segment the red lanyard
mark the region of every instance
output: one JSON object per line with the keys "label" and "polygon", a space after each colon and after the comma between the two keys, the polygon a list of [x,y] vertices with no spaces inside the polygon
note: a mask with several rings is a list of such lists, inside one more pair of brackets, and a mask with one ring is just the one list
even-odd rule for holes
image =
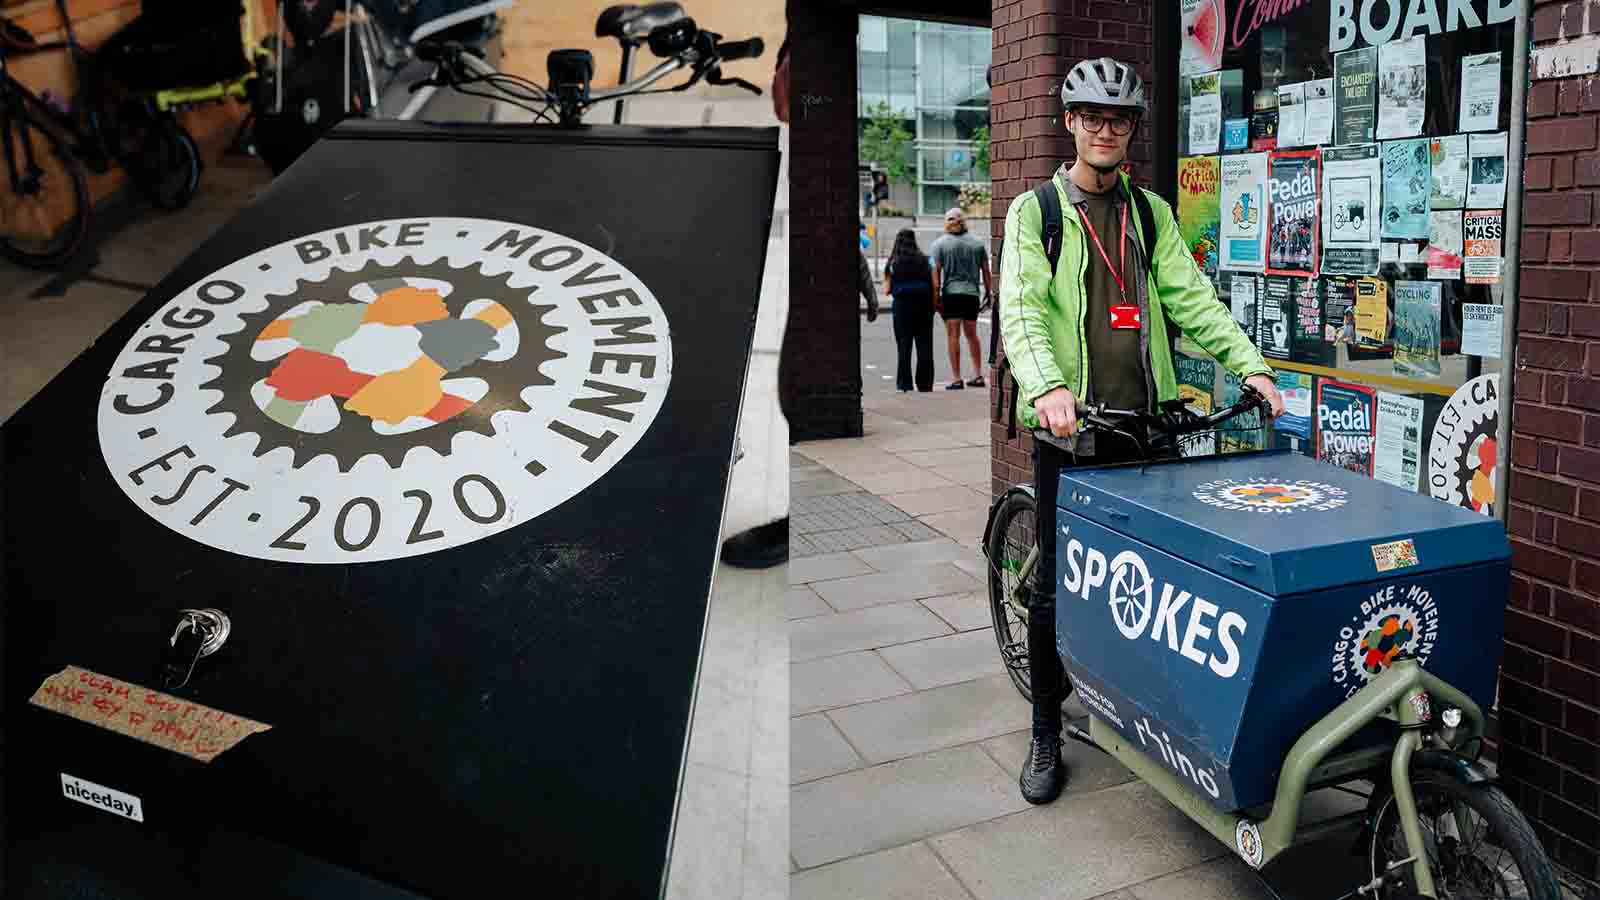
{"label": "red lanyard", "polygon": [[1077,208],[1080,218],[1112,276],[1117,284],[1124,303],[1127,301],[1125,283],[1126,246],[1127,216],[1127,204],[1123,204],[1121,214],[1121,226],[1119,234],[1119,254],[1121,265],[1121,270],[1113,269],[1108,256],[1095,230],[1081,208]]}

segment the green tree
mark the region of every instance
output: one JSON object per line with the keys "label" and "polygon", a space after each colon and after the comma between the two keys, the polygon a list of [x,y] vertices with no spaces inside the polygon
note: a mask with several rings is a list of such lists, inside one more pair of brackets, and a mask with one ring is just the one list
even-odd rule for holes
{"label": "green tree", "polygon": [[974,143],[973,158],[976,169],[985,177],[990,176],[990,127],[984,126],[974,130],[972,139]]}
{"label": "green tree", "polygon": [[858,156],[861,162],[876,164],[884,170],[891,182],[912,183],[916,170],[914,158],[914,137],[902,118],[894,112],[887,102],[880,101],[866,107],[858,144]]}

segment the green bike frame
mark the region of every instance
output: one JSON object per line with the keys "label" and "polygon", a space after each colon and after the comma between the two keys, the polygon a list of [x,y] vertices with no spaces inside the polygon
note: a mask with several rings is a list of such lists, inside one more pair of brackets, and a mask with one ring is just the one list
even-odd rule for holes
{"label": "green bike frame", "polygon": [[[1090,737],[1098,745],[1226,845],[1236,846],[1238,829],[1244,822],[1258,827],[1262,849],[1258,868],[1294,844],[1319,838],[1359,822],[1367,813],[1352,814],[1299,828],[1301,802],[1309,788],[1336,783],[1379,768],[1386,756],[1398,816],[1412,862],[1415,889],[1425,897],[1437,897],[1410,781],[1411,757],[1421,746],[1422,717],[1429,709],[1429,694],[1442,705],[1461,709],[1457,747],[1483,736],[1484,720],[1480,708],[1462,692],[1425,671],[1414,659],[1401,659],[1317,722],[1296,741],[1285,758],[1269,814],[1263,820],[1218,811],[1178,777],[1123,740],[1119,734],[1091,714]],[[1392,747],[1377,747],[1328,758],[1330,753],[1366,724],[1381,718],[1393,719],[1404,729]]]}

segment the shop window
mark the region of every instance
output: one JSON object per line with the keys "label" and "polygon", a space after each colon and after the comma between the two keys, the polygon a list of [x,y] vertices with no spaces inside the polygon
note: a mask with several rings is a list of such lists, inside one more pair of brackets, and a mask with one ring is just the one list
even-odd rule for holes
{"label": "shop window", "polygon": [[[1287,447],[1398,485],[1493,515],[1498,393],[1503,366],[1502,323],[1515,314],[1501,281],[1518,262],[1508,257],[1504,218],[1508,182],[1521,165],[1507,158],[1508,132],[1523,125],[1510,103],[1513,22],[1475,26],[1454,17],[1383,28],[1387,0],[1316,0],[1276,5],[1183,0],[1179,35],[1178,182],[1173,188],[1182,234],[1200,268],[1279,374],[1291,411],[1263,438],[1246,431],[1223,439],[1217,451],[1268,445]],[[1179,341],[1181,390],[1202,406],[1231,403],[1238,385],[1194,344]],[[1355,27],[1346,28],[1334,9],[1355,11]],[[1481,7],[1497,0],[1474,2],[1480,22],[1495,19]],[[1360,24],[1373,2],[1375,28]]]}

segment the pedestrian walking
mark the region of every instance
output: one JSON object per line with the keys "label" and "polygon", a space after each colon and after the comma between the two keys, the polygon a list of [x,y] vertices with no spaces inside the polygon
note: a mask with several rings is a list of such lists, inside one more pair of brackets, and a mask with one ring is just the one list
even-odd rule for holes
{"label": "pedestrian walking", "polygon": [[[993,290],[986,243],[968,232],[963,211],[953,207],[945,215],[945,234],[933,243],[930,255],[933,261],[933,293],[935,306],[945,321],[949,356],[954,380],[946,386],[947,390],[985,386],[976,326],[980,305],[980,294],[987,298]],[[969,350],[974,377],[964,383],[961,377],[961,347],[963,335]]]}
{"label": "pedestrian walking", "polygon": [[[902,229],[896,236],[890,258],[883,273],[884,290],[893,297],[892,314],[897,351],[896,385],[904,393],[914,389],[929,393],[933,387],[934,367],[932,356],[933,296],[932,266],[929,259],[919,248],[913,229]],[[913,347],[916,353],[914,379],[912,357]]]}
{"label": "pedestrian walking", "polygon": [[867,303],[867,322],[874,322],[878,316],[879,310],[879,303],[875,286],[872,279],[869,266],[864,254],[858,251],[859,262],[858,271],[858,291]]}

